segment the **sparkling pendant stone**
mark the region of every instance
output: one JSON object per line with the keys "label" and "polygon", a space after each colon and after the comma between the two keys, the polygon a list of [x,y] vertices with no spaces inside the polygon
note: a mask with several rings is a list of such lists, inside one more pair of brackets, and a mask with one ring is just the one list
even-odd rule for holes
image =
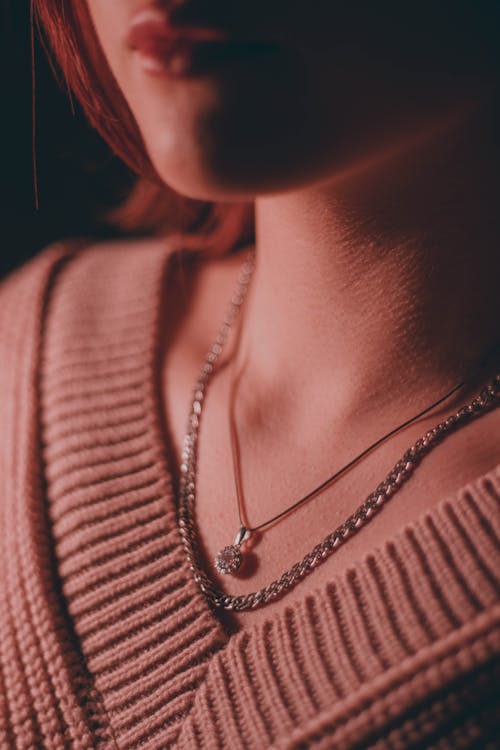
{"label": "sparkling pendant stone", "polygon": [[221,550],[216,557],[215,564],[217,571],[223,574],[230,574],[235,572],[240,567],[242,560],[241,552],[239,546],[234,545],[230,545]]}

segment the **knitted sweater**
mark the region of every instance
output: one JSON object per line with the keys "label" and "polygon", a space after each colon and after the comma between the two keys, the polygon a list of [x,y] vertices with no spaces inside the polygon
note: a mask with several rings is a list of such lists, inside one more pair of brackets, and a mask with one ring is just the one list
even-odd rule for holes
{"label": "knitted sweater", "polygon": [[193,581],[179,536],[159,398],[159,360],[162,296],[172,248],[155,245],[117,247],[112,243],[80,250],[54,245],[2,281],[0,292],[0,748],[92,748],[116,750],[182,748],[280,749],[498,748],[499,600],[500,466],[437,505],[346,571],[274,616],[229,636]]}

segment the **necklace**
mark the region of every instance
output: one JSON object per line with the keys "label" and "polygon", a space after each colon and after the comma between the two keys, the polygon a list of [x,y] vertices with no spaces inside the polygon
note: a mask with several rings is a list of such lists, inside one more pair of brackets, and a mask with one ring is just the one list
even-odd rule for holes
{"label": "necklace", "polygon": [[[282,595],[335,552],[339,546],[366,524],[407,480],[421,460],[448,434],[497,405],[500,400],[500,374],[495,377],[472,401],[429,430],[410,447],[385,478],[352,515],[281,576],[260,590],[245,595],[233,596],[220,592],[202,568],[200,562],[198,533],[194,522],[194,510],[196,495],[197,450],[200,420],[207,387],[234,321],[244,300],[255,265],[255,258],[253,250],[244,261],[236,288],[221,327],[203,363],[200,375],[195,385],[187,432],[183,443],[178,520],[179,529],[190,568],[198,585],[212,606],[240,611],[258,607]],[[234,543],[224,548],[216,557],[215,566],[220,573],[233,573],[240,567],[242,560],[242,547],[249,539],[252,533],[270,526],[290,513],[327,487],[379,445],[448,399],[466,384],[464,380],[435,402],[376,441],[315,489],[273,517],[254,527],[245,526],[242,521],[241,500],[243,495],[238,466],[237,439],[231,408],[230,413],[231,439],[240,525]],[[237,384],[234,379],[232,386],[232,392]]]}

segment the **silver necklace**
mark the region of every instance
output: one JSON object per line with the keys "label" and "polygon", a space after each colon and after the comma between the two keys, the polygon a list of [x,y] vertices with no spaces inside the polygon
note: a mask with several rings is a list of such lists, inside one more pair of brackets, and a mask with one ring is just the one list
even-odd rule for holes
{"label": "silver necklace", "polygon": [[[417,465],[446,435],[500,403],[500,374],[495,376],[472,401],[429,430],[410,447],[385,478],[352,515],[281,576],[263,588],[249,594],[233,596],[220,591],[202,568],[199,555],[200,546],[194,516],[196,493],[197,450],[200,421],[207,387],[235,319],[245,298],[255,265],[255,255],[251,250],[243,264],[235,291],[219,331],[203,362],[200,375],[195,385],[187,431],[183,442],[178,517],[179,529],[190,568],[197,583],[210,604],[214,607],[241,611],[258,607],[280,596],[295,585],[337,550],[337,548],[367,523],[408,479]],[[231,423],[233,457],[240,526],[233,544],[225,547],[216,557],[215,568],[222,573],[235,573],[241,565],[244,546],[253,532],[269,527],[318,494],[379,445],[448,399],[468,382],[464,380],[432,404],[379,439],[312,491],[273,517],[254,527],[245,526],[242,521],[242,490],[235,442],[236,438],[234,422]]]}

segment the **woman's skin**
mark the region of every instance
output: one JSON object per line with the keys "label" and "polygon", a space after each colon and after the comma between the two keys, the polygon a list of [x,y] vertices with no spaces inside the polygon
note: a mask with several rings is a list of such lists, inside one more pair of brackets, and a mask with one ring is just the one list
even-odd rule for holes
{"label": "woman's skin", "polygon": [[[237,371],[244,367],[236,403],[236,418],[241,441],[242,471],[249,522],[255,526],[303,496],[376,439],[448,391],[500,338],[498,168],[496,72],[473,21],[453,3],[418,3],[409,8],[391,2],[346,4],[323,0],[308,3],[279,0],[209,3],[214,20],[232,32],[279,40],[282,46],[264,65],[255,63],[192,79],[147,75],[126,42],[128,26],[145,0],[87,0],[100,43],[136,119],[157,173],[173,188],[194,199],[255,201],[257,267],[245,309]],[[223,617],[229,627],[250,625],[325,582],[467,482],[499,463],[500,414],[499,410],[458,431],[433,452],[377,518],[281,601],[251,613]],[[169,279],[162,378],[165,418],[178,462],[193,383],[227,306],[242,259],[231,256]],[[415,439],[452,409],[451,405],[392,439],[330,489],[264,534],[255,547],[253,564],[244,576],[222,579],[229,593],[251,592],[280,575],[355,510]],[[198,523],[209,566],[217,550],[233,541],[238,525],[227,415],[231,365],[215,376],[205,404],[200,434]]]}

